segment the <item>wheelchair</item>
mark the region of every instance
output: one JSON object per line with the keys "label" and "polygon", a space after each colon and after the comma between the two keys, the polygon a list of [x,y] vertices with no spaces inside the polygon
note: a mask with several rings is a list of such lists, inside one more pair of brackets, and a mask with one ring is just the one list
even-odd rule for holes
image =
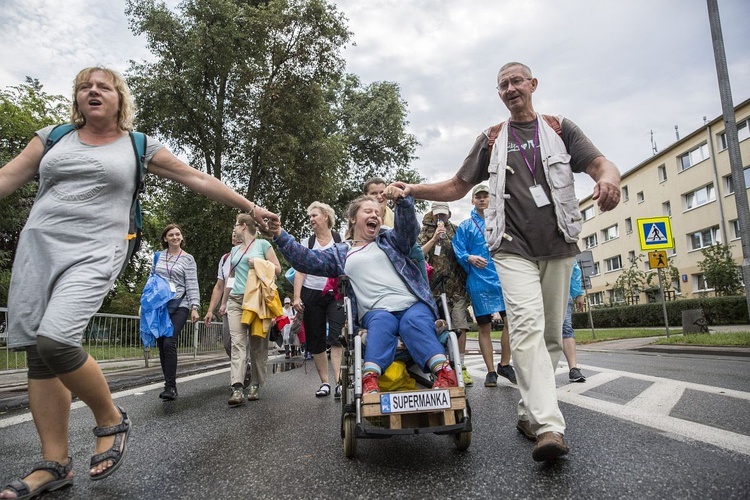
{"label": "wheelchair", "polygon": [[[432,374],[425,373],[414,363],[407,359],[408,373],[416,381],[417,389],[369,394],[362,394],[363,338],[355,333],[351,300],[346,294],[349,277],[343,276],[339,279],[340,292],[344,297],[346,325],[342,338],[343,352],[341,370],[342,398],[341,435],[344,453],[347,458],[352,458],[356,455],[357,440],[387,438],[397,435],[432,434],[449,435],[459,451],[464,451],[470,447],[472,433],[471,412],[461,374],[461,363],[456,335],[451,329],[450,318],[445,292],[440,293],[440,301],[449,330],[442,333],[440,341],[446,348],[446,355],[457,375],[458,387],[432,390]],[[404,359],[407,352],[400,352],[395,359]]]}

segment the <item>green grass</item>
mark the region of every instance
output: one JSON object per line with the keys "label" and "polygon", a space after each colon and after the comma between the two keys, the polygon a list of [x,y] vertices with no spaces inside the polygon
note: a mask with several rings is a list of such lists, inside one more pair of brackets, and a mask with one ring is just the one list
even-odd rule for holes
{"label": "green grass", "polygon": [[[683,336],[681,328],[670,328],[670,337],[667,339],[665,329],[647,328],[635,328],[631,329],[597,329],[593,338],[591,329],[575,330],[575,336],[577,344],[588,344],[602,341],[649,337],[661,337],[652,343],[657,344],[668,344],[677,345],[681,344],[694,345],[719,346],[750,347],[750,332],[713,333],[709,334],[699,334]],[[491,335],[493,339],[499,340],[501,336],[501,331],[493,331]],[[477,332],[467,332],[468,338],[477,339]]]}
{"label": "green grass", "polygon": [[708,335],[703,334],[672,336],[669,338],[661,338],[655,342],[655,344],[688,345],[719,346],[736,347],[750,347],[750,332],[734,332],[730,333],[713,333]]}

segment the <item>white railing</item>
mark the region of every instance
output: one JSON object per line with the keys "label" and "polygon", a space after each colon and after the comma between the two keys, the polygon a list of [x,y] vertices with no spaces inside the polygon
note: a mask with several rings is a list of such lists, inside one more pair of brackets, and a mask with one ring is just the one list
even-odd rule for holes
{"label": "white railing", "polygon": [[[139,320],[138,316],[130,316],[100,313],[94,315],[87,326],[82,339],[82,345],[96,361],[104,361],[134,359],[144,359],[144,365],[148,367],[151,350],[144,349],[140,339]],[[223,352],[221,333],[222,323],[211,323],[208,328],[200,321],[194,324],[187,321],[178,337],[178,356],[192,355],[194,359],[200,354]],[[7,346],[7,308],[0,308],[0,371],[26,369],[26,352],[10,351]],[[158,365],[158,350],[154,348],[154,355]]]}

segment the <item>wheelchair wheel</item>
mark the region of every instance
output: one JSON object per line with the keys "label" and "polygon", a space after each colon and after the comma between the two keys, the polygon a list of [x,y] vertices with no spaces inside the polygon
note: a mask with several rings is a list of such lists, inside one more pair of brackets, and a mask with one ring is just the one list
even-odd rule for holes
{"label": "wheelchair wheel", "polygon": [[456,447],[460,451],[464,451],[470,447],[471,441],[471,436],[472,434],[470,430],[469,432],[464,432],[456,434],[452,434],[452,438]]}
{"label": "wheelchair wheel", "polygon": [[356,419],[354,414],[347,414],[343,416],[343,445],[344,453],[347,458],[354,458],[356,451],[356,439],[355,435]]}

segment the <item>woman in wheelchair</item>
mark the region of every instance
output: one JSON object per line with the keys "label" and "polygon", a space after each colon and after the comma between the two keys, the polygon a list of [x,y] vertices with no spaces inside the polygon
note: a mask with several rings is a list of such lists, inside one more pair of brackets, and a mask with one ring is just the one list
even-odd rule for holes
{"label": "woman in wheelchair", "polygon": [[435,321],[438,317],[436,306],[428,285],[408,255],[418,236],[419,228],[412,197],[403,197],[401,189],[391,186],[383,193],[387,198],[396,200],[394,229],[381,229],[382,222],[380,205],[375,197],[364,195],[353,201],[346,212],[349,224],[346,241],[322,251],[313,251],[302,245],[282,229],[278,221],[270,221],[269,227],[279,250],[290,264],[300,272],[329,277],[348,276],[349,280],[347,291],[361,326],[367,330],[367,348],[364,355],[362,389],[365,394],[379,392],[378,380],[381,374],[394,360],[399,335],[415,363],[435,374],[434,390],[457,386],[457,378],[445,354],[445,347],[438,341]]}

